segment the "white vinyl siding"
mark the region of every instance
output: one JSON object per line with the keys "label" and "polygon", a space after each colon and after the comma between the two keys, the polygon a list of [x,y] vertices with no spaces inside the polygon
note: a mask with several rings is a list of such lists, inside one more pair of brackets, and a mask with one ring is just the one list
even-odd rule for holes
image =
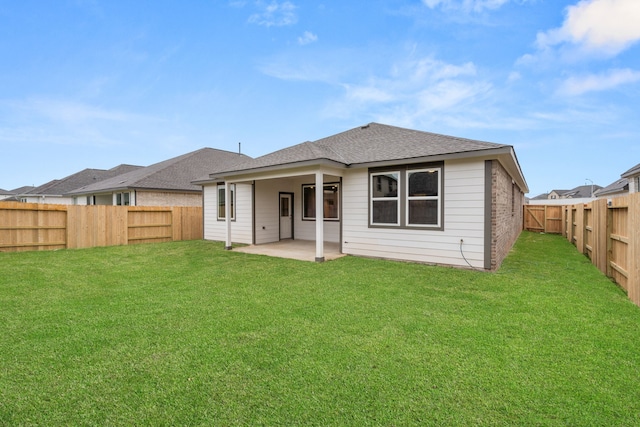
{"label": "white vinyl siding", "polygon": [[[236,220],[231,222],[232,234],[232,242],[236,243],[251,244],[253,239],[252,232],[252,188],[251,184],[236,184]],[[217,217],[218,206],[217,195],[217,184],[205,185],[203,189],[204,205],[204,236],[205,240],[222,241],[226,241],[226,221],[220,221]]]}
{"label": "white vinyl siding", "polygon": [[444,181],[442,199],[444,210],[441,222],[444,228],[440,230],[387,228],[369,227],[369,171],[365,168],[348,171],[343,178],[343,250],[346,254],[462,266],[468,266],[460,254],[460,239],[464,240],[463,247],[464,255],[474,267],[484,268],[484,193],[485,169],[484,160],[466,161],[445,161],[442,171]]}
{"label": "white vinyl siding", "polygon": [[279,241],[279,191],[290,191],[290,186],[284,185],[284,188],[276,184],[283,181],[262,180],[255,183],[256,192],[255,196],[256,210],[256,244],[270,243]]}

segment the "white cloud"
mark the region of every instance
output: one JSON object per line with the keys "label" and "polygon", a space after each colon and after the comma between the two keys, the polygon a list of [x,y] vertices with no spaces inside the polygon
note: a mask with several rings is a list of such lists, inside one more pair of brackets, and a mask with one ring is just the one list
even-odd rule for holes
{"label": "white cloud", "polygon": [[268,27],[275,26],[286,26],[295,24],[297,21],[297,16],[295,13],[296,6],[292,3],[288,1],[281,2],[273,1],[267,5],[260,0],[257,5],[260,10],[260,12],[251,15],[248,21],[251,23]]}
{"label": "white cloud", "polygon": [[553,29],[538,34],[536,42],[538,49],[544,50],[560,44],[567,43],[578,46],[588,52],[615,55],[624,50],[640,39],[640,0],[581,0],[577,4],[567,7],[565,20],[560,28]]}
{"label": "white cloud", "polygon": [[564,81],[558,90],[558,94],[573,96],[579,95],[590,92],[607,90],[612,89],[621,85],[633,83],[640,81],[640,71],[628,69],[615,69],[603,74],[594,74],[583,76],[574,76],[570,77]]}
{"label": "white cloud", "polygon": [[314,34],[308,31],[305,31],[302,36],[298,37],[298,44],[301,45],[306,45],[317,41],[318,39],[317,35]]}
{"label": "white cloud", "polygon": [[478,100],[487,96],[492,90],[492,84],[476,78],[477,70],[473,63],[451,64],[431,58],[421,58],[397,62],[391,68],[388,74],[375,76],[361,82],[353,82],[340,84],[344,91],[343,96],[328,105],[324,113],[329,116],[347,117],[367,115],[376,120],[408,126],[414,126],[418,123],[441,120],[460,113]]}
{"label": "white cloud", "polygon": [[27,100],[9,103],[16,111],[20,110],[30,115],[34,115],[54,121],[66,123],[76,123],[100,120],[101,121],[128,121],[140,118],[140,116],[130,114],[115,110],[108,110],[103,108],[74,101],[49,99],[47,98],[32,98]]}
{"label": "white cloud", "polygon": [[110,145],[119,144],[129,139],[129,134],[145,127],[157,127],[157,120],[152,117],[109,109],[72,100],[41,98],[31,98],[23,100],[0,100],[0,141],[10,141],[24,143],[47,143],[63,145]]}
{"label": "white cloud", "polygon": [[508,75],[507,80],[507,82],[511,83],[522,79],[522,75],[519,72],[513,71]]}

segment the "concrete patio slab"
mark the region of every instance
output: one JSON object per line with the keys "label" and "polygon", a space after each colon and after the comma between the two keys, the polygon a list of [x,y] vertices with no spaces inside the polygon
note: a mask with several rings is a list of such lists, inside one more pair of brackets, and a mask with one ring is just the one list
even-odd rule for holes
{"label": "concrete patio slab", "polygon": [[[293,259],[305,261],[315,261],[315,241],[301,240],[284,240],[278,242],[233,248],[233,251],[245,253],[266,255],[268,256]],[[336,259],[346,255],[339,252],[339,243],[328,242],[324,242],[324,255],[325,261]]]}

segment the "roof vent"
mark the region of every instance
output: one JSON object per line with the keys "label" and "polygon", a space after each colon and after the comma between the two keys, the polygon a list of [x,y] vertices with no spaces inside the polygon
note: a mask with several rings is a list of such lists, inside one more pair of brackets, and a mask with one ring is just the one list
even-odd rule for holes
{"label": "roof vent", "polygon": [[361,126],[361,129],[365,129],[369,128],[369,124],[365,124],[367,125]]}

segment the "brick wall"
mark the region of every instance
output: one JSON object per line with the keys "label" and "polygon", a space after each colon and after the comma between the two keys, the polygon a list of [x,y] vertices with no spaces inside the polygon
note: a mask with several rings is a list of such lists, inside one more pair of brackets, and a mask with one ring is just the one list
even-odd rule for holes
{"label": "brick wall", "polygon": [[502,165],[496,159],[492,163],[492,215],[491,268],[492,272],[499,267],[520,234],[523,227],[523,214],[524,194],[514,182]]}
{"label": "brick wall", "polygon": [[187,193],[167,192],[139,191],[136,191],[136,206],[195,206],[199,207],[202,206],[202,193]]}

